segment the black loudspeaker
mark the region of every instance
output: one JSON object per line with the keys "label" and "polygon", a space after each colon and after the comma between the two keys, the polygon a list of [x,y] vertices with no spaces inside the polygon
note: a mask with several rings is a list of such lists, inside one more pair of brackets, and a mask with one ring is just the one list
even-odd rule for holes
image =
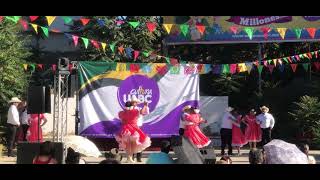
{"label": "black loudspeaker", "polygon": [[[40,144],[42,143],[34,143],[22,142],[18,144],[17,151],[17,164],[32,164],[34,157],[39,154],[40,148]],[[63,158],[64,148],[63,143],[53,143],[54,145],[54,151],[55,149],[54,158],[57,160],[58,164],[62,164],[63,162]]]}
{"label": "black loudspeaker", "polygon": [[200,149],[200,153],[201,153],[204,159],[204,164],[215,164],[216,160],[216,155],[214,151],[214,150],[213,146],[212,148],[208,147],[209,148],[204,148]]}
{"label": "black loudspeaker", "polygon": [[174,152],[178,159],[177,162],[177,164],[204,164],[205,161],[203,157],[198,148],[195,147],[187,138],[180,136],[173,136],[171,139],[171,145],[174,151]]}
{"label": "black loudspeaker", "polygon": [[28,114],[51,113],[51,104],[50,89],[49,87],[41,86],[30,86],[28,90],[27,106],[27,110]]}

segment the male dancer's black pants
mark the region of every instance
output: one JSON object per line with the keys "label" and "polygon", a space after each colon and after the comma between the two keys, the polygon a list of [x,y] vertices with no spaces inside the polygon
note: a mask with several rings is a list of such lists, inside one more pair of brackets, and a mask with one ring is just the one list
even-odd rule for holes
{"label": "male dancer's black pants", "polygon": [[7,142],[8,156],[12,156],[13,155],[12,152],[15,141],[16,135],[17,130],[18,126],[14,125],[8,123],[7,125],[8,129],[7,138]]}
{"label": "male dancer's black pants", "polygon": [[262,132],[262,140],[261,142],[262,146],[263,146],[271,141],[271,128],[261,128]]}
{"label": "male dancer's black pants", "polygon": [[22,125],[23,137],[23,141],[27,141],[26,136],[27,138],[27,132],[29,128],[29,125],[25,124]]}
{"label": "male dancer's black pants", "polygon": [[221,128],[220,132],[221,138],[221,155],[224,155],[225,153],[225,148],[227,144],[228,146],[228,154],[231,155],[232,153],[232,129]]}

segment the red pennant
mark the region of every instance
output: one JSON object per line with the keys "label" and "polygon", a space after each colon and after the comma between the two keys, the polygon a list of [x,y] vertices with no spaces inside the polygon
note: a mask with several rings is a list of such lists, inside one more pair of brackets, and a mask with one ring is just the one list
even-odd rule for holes
{"label": "red pennant", "polygon": [[316,29],[317,28],[306,28],[306,29],[308,32],[310,36],[310,37],[314,38],[315,37]]}
{"label": "red pennant", "polygon": [[153,30],[154,32],[156,28],[156,24],[151,22],[147,22],[146,24],[148,29],[152,34]]}
{"label": "red pennant", "polygon": [[230,29],[234,34],[237,34],[238,31],[238,27],[236,26],[231,26]]}
{"label": "red pennant", "polygon": [[89,23],[90,19],[85,18],[81,18],[80,21],[82,22],[83,26],[84,26]]}
{"label": "red pennant", "polygon": [[74,45],[77,46],[79,37],[78,36],[72,35],[73,41],[74,41]]}
{"label": "red pennant", "polygon": [[237,64],[230,64],[229,67],[231,75],[232,74],[236,73],[237,68]]}
{"label": "red pennant", "polygon": [[43,70],[43,64],[37,64],[37,67],[42,70]]}
{"label": "red pennant", "polygon": [[116,23],[117,25],[121,25],[125,22],[121,20],[117,20]]}
{"label": "red pennant", "polygon": [[124,51],[123,45],[122,44],[119,48],[118,46],[118,50],[122,55]]}
{"label": "red pennant", "polygon": [[287,59],[288,59],[291,64],[292,62],[292,61],[291,57],[287,57]]}
{"label": "red pennant", "polygon": [[178,64],[178,60],[174,58],[171,58],[170,60],[170,64],[174,66]]}
{"label": "red pennant", "polygon": [[35,21],[39,16],[29,16],[31,22]]}
{"label": "red pennant", "polygon": [[20,23],[25,31],[28,30],[28,23],[22,19],[18,20],[20,21]]}
{"label": "red pennant", "polygon": [[156,71],[159,73],[157,74],[164,75],[166,74],[168,70],[166,65],[162,66],[158,66],[156,67]]}
{"label": "red pennant", "polygon": [[275,66],[273,65],[268,65],[269,70],[272,75],[273,70]]}
{"label": "red pennant", "polygon": [[205,26],[201,24],[197,24],[196,26],[197,30],[202,34],[200,35],[203,35],[205,31]]}
{"label": "red pennant", "polygon": [[204,68],[204,64],[198,64],[197,67],[197,72],[200,73],[202,72]]}
{"label": "red pennant", "polygon": [[318,51],[315,51],[315,57],[318,58]]}
{"label": "red pennant", "polygon": [[96,48],[99,49],[100,49],[99,43],[97,41],[93,40],[91,40],[92,45]]}
{"label": "red pennant", "polygon": [[136,60],[139,55],[140,51],[136,51],[135,49],[134,54],[134,60]]}
{"label": "red pennant", "polygon": [[320,62],[314,62],[314,66],[316,67],[316,70],[320,70]]}
{"label": "red pennant", "polygon": [[300,59],[299,55],[295,55],[295,57],[299,62],[300,60]]}
{"label": "red pennant", "polygon": [[267,61],[265,59],[263,62],[264,66],[267,66]]}
{"label": "red pennant", "polygon": [[258,60],[257,60],[252,63],[257,66],[259,65],[259,64]]}
{"label": "red pennant", "polygon": [[311,58],[312,60],[312,55],[310,51],[308,54],[307,52],[307,54],[310,60]]}
{"label": "red pennant", "polygon": [[267,27],[263,27],[259,29],[263,32],[264,35],[264,38],[267,39],[268,37],[268,33],[270,32],[271,28]]}
{"label": "red pennant", "polygon": [[290,64],[293,72],[295,72],[297,68],[297,65],[299,64]]}
{"label": "red pennant", "polygon": [[54,64],[52,66],[53,73],[57,72],[56,71],[56,66],[58,65]]}
{"label": "red pennant", "polygon": [[140,66],[137,64],[130,64],[130,72],[134,73],[138,73],[140,69]]}
{"label": "red pennant", "polygon": [[0,16],[0,24],[2,22],[3,18],[3,16]]}

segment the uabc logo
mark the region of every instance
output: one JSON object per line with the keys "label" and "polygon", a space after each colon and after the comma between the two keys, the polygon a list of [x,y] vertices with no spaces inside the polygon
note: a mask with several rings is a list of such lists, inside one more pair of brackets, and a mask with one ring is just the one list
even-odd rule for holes
{"label": "uabc logo", "polygon": [[138,99],[141,103],[137,105],[140,107],[143,107],[143,102],[147,102],[149,107],[150,112],[151,112],[155,109],[157,104],[159,100],[159,88],[156,81],[147,77],[148,76],[140,75],[133,75],[122,81],[118,90],[118,100],[123,109],[125,105],[125,102],[130,101],[134,98]]}

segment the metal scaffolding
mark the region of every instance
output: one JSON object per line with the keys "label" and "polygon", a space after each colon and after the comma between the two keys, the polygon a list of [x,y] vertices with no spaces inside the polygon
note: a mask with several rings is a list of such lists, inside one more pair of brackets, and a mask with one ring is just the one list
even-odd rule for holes
{"label": "metal scaffolding", "polygon": [[70,75],[70,72],[66,70],[60,71],[62,70],[59,70],[54,77],[54,102],[53,123],[53,142],[64,142],[64,138],[67,134],[67,114],[68,106],[67,108],[68,100],[68,87],[69,89],[68,83],[68,79]]}

